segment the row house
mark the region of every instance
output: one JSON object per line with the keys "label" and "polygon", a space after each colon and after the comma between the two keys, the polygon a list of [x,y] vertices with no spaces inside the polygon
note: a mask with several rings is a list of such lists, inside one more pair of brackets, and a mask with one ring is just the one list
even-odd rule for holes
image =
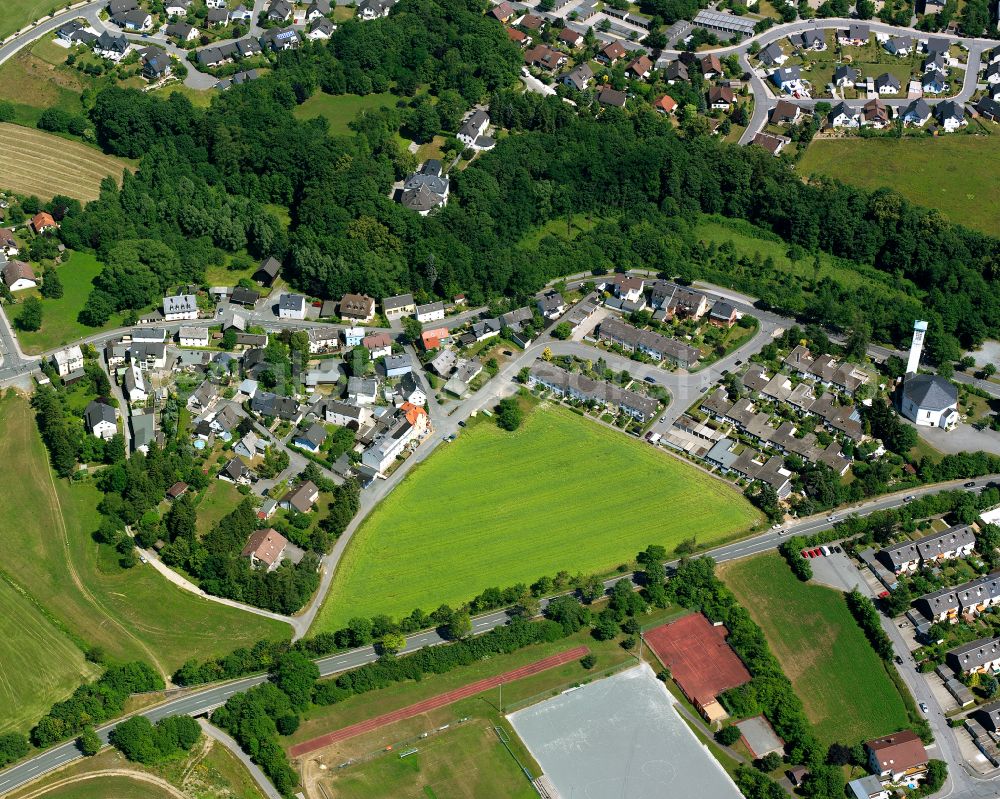
{"label": "row house", "polygon": [[668,281],[657,280],[650,286],[650,304],[654,309],[664,311],[667,319],[678,317],[699,320],[709,311],[710,304],[707,296],[701,293]]}
{"label": "row house", "polygon": [[603,381],[597,381],[580,374],[572,373],[558,367],[542,362],[537,362],[530,368],[528,384],[531,388],[541,386],[561,396],[584,402],[616,407],[633,418],[643,423],[653,420],[660,404],[655,400],[635,392],[619,388]]}
{"label": "row house", "polygon": [[945,588],[925,595],[916,601],[916,605],[932,622],[955,621],[961,616],[976,616],[986,609],[1000,604],[1000,573],[994,573],[953,588]]}
{"label": "row house", "polygon": [[610,318],[601,322],[597,332],[599,340],[616,344],[627,351],[638,351],[658,361],[665,360],[683,368],[687,368],[697,363],[701,353],[696,349],[674,339],[649,331],[645,331],[614,318]]}
{"label": "row house", "polygon": [[880,559],[896,574],[915,571],[919,568],[940,561],[963,557],[972,553],[975,548],[975,536],[971,526],[956,526],[941,532],[932,534],[915,541],[907,541],[884,549],[879,552]]}
{"label": "row house", "polygon": [[817,380],[827,386],[832,386],[853,394],[860,386],[867,383],[870,378],[868,374],[855,365],[824,355],[813,357],[807,348],[799,344],[784,358],[783,363],[795,373],[805,378]]}
{"label": "row house", "polygon": [[987,673],[996,672],[1000,667],[1000,637],[979,639],[950,650],[946,655],[946,662],[958,674]]}

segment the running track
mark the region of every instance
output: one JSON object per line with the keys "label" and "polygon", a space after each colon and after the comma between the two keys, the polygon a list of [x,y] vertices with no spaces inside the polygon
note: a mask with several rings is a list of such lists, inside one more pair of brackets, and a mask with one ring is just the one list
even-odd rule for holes
{"label": "running track", "polygon": [[346,739],[374,730],[382,726],[410,718],[445,706],[514,680],[525,678],[583,657],[589,650],[584,645],[570,650],[556,654],[506,673],[484,679],[374,718],[363,721],[296,745],[290,749],[291,756],[297,757]]}

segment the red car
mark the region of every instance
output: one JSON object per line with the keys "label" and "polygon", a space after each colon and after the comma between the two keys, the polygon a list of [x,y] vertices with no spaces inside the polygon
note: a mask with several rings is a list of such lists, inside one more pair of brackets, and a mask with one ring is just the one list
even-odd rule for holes
{"label": "red car", "polygon": [[806,560],[809,556],[810,558],[809,551],[805,549],[801,551],[801,556]]}
{"label": "red car", "polygon": [[888,598],[890,595],[889,591],[882,591],[878,596],[878,598],[883,599]]}

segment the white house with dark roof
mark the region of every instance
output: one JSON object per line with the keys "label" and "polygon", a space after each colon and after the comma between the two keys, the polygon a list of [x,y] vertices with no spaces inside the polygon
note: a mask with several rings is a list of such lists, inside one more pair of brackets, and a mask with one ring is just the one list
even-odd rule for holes
{"label": "white house with dark roof", "polygon": [[449,178],[443,174],[441,162],[436,159],[428,159],[417,171],[406,178],[402,190],[400,201],[403,206],[422,215],[426,215],[436,208],[446,204],[449,196]]}
{"label": "white house with dark roof", "polygon": [[802,90],[803,86],[801,76],[801,71],[799,66],[795,65],[794,66],[782,67],[773,70],[769,77],[773,84],[778,87],[781,91],[788,93],[794,93]]}
{"label": "white house with dark roof", "polygon": [[186,347],[207,347],[210,340],[210,334],[207,327],[183,326],[178,330],[178,340],[180,345]]}
{"label": "white house with dark roof", "polygon": [[937,375],[909,374],[905,376],[900,396],[900,409],[902,414],[919,426],[936,427],[951,429],[957,424],[959,416],[957,407],[958,391],[950,381]]}
{"label": "white house with dark roof", "polygon": [[860,125],[860,113],[854,108],[843,102],[841,102],[834,106],[828,115],[828,124],[833,128],[858,128]]}
{"label": "white house with dark roof", "polygon": [[979,639],[955,648],[949,651],[946,656],[946,662],[959,674],[986,673],[995,672],[1000,669],[1000,637]]}
{"label": "white house with dark roof", "polygon": [[188,294],[183,294],[164,297],[162,303],[163,314],[165,321],[190,320],[197,319],[199,315],[196,296]]}
{"label": "white house with dark roof", "polygon": [[416,306],[416,320],[422,323],[443,320],[445,317],[445,307],[443,301],[438,301]]}
{"label": "white house with dark roof", "polygon": [[116,412],[114,407],[102,402],[93,399],[87,406],[85,412],[85,422],[87,431],[94,436],[108,441],[117,433]]}
{"label": "white house with dark roof", "polygon": [[148,392],[146,384],[140,368],[134,361],[125,371],[124,382],[124,388],[127,399],[132,404],[141,404],[146,402],[148,398]]}
{"label": "white house with dark roof", "polygon": [[281,295],[279,302],[279,319],[305,320],[306,316],[306,311],[307,305],[305,297],[299,294],[290,294],[286,293]]}
{"label": "white house with dark roof", "polygon": [[387,319],[392,320],[416,314],[416,304],[412,295],[408,293],[382,299],[383,311]]}
{"label": "white house with dark roof", "polygon": [[490,123],[489,115],[483,110],[477,108],[463,123],[455,137],[466,147],[478,150],[484,150],[491,149],[495,144],[495,140],[485,135]]}
{"label": "white house with dark roof", "polygon": [[928,104],[921,98],[917,98],[910,103],[902,112],[902,117],[904,124],[921,127],[930,120],[932,113]]}
{"label": "white house with dark roof", "polygon": [[945,132],[953,132],[959,128],[967,125],[968,121],[965,117],[964,107],[960,104],[950,100],[946,100],[936,105],[934,111],[935,117]]}

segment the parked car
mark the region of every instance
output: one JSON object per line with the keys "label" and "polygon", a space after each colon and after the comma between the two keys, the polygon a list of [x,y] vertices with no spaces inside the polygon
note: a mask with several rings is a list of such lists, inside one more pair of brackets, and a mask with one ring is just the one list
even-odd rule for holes
{"label": "parked car", "polygon": [[894,659],[896,664],[901,665],[903,664],[903,659],[900,655],[896,655]]}
{"label": "parked car", "polygon": [[890,594],[889,595],[889,591],[882,591],[878,596],[878,598],[883,599],[888,598]]}
{"label": "parked car", "polygon": [[725,369],[720,372],[721,376],[725,377],[726,376],[729,374],[729,370],[727,369]]}
{"label": "parked car", "polygon": [[466,422],[464,420],[460,420],[459,419],[458,424],[460,427],[464,427],[466,426]]}
{"label": "parked car", "polygon": [[655,384],[656,382],[655,378],[651,376],[645,376],[644,381],[648,383]]}
{"label": "parked car", "polygon": [[735,362],[735,366],[739,366],[743,364],[743,360],[738,360]]}
{"label": "parked car", "polygon": [[801,557],[802,555],[803,559],[808,559],[810,556],[808,550],[802,550],[801,553]]}
{"label": "parked car", "polygon": [[922,713],[927,714],[929,713],[929,709],[927,704],[921,700],[918,705]]}
{"label": "parked car", "polygon": [[916,497],[913,495],[909,495],[905,497],[904,498],[904,503],[908,503],[913,501]]}
{"label": "parked car", "polygon": [[703,386],[700,390],[699,394],[700,393],[705,393],[708,389],[708,387],[707,386]]}
{"label": "parked car", "polygon": [[838,546],[831,547],[835,553],[840,553],[842,552],[842,548],[838,545]]}
{"label": "parked car", "polygon": [[825,519],[829,522],[833,522],[837,519],[835,515],[830,515]]}

